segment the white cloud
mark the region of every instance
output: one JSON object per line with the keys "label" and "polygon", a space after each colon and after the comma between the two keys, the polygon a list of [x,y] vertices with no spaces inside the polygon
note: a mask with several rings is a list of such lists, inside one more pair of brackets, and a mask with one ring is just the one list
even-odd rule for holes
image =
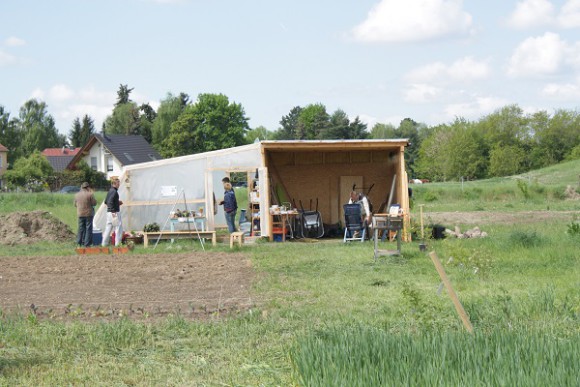
{"label": "white cloud", "polygon": [[508,25],[520,29],[549,25],[554,22],[554,7],[550,1],[546,0],[525,0],[517,3],[516,8],[510,16],[508,20]]}
{"label": "white cloud", "polygon": [[0,51],[0,66],[7,66],[13,64],[17,62],[17,58],[14,56],[1,50]]}
{"label": "white cloud", "polygon": [[[357,115],[361,121],[367,125],[367,130],[370,132],[374,126],[378,123],[385,124],[390,124],[394,126],[394,127],[398,127],[400,123],[404,117],[399,115],[394,116],[390,116],[379,118],[375,116],[371,116],[366,114]],[[352,120],[354,118],[348,117]]]}
{"label": "white cloud", "polygon": [[48,95],[50,100],[57,101],[65,101],[70,99],[74,97],[74,91],[67,86],[63,84],[58,84],[50,88]]}
{"label": "white cloud", "polygon": [[454,62],[450,65],[446,65],[441,62],[436,62],[411,70],[405,77],[412,82],[446,82],[450,80],[455,81],[468,81],[487,78],[491,72],[488,61],[478,61],[469,56],[460,59]]}
{"label": "white cloud", "polygon": [[558,23],[561,27],[566,28],[571,28],[580,27],[580,0],[568,0],[564,5],[561,10],[558,16]]}
{"label": "white cloud", "polygon": [[462,9],[462,0],[409,0],[405,1],[393,0],[383,0],[371,10],[366,20],[352,30],[352,35],[355,40],[366,42],[407,42],[431,40],[446,36],[455,35],[463,36],[468,35],[472,32],[472,16]]}
{"label": "white cloud", "polygon": [[532,37],[525,40],[516,48],[514,53],[510,58],[507,71],[509,76],[528,76],[552,74],[558,71],[563,64],[568,50],[570,51],[565,41],[563,41],[557,33],[547,32],[543,36],[537,37]]}
{"label": "white cloud", "polygon": [[30,97],[31,98],[39,100],[44,100],[45,94],[45,93],[42,89],[38,88],[34,90],[33,90]]}
{"label": "white cloud", "polygon": [[552,1],[544,0],[525,0],[518,2],[515,9],[507,20],[507,24],[513,28],[520,29],[539,27],[568,28],[573,28],[580,27],[580,0],[568,0],[557,13]]}
{"label": "white cloud", "polygon": [[10,37],[6,39],[5,38],[4,44],[9,47],[22,46],[26,45],[26,41],[22,39],[15,37]]}
{"label": "white cloud", "polygon": [[408,102],[415,103],[422,103],[431,101],[435,100],[440,93],[441,93],[441,89],[431,85],[425,84],[410,84],[404,91],[404,100]]}
{"label": "white cloud", "polygon": [[472,101],[454,104],[448,104],[444,111],[447,120],[452,120],[459,116],[467,119],[477,119],[484,115],[491,113],[491,112],[508,104],[508,102],[504,99],[493,97],[479,97],[473,97]]}
{"label": "white cloud", "polygon": [[92,86],[77,90],[65,84],[55,84],[47,90],[40,88],[33,90],[30,98],[34,98],[46,102],[52,115],[54,116],[57,126],[62,133],[67,134],[75,118],[81,118],[85,115],[89,115],[95,121],[95,128],[98,132],[106,117],[111,114],[116,98],[116,92],[108,92],[98,91]]}
{"label": "white cloud", "polygon": [[[33,90],[30,97],[46,102],[49,108],[50,113],[55,118],[57,125],[61,132],[67,134],[75,118],[81,118],[85,115],[89,115],[94,121],[96,130],[100,131],[104,121],[112,112],[117,99],[117,95],[116,91],[103,91],[95,89],[95,87],[91,85],[79,89],[75,89],[65,84],[55,84],[47,90],[40,88]],[[158,101],[150,101],[143,95],[132,93],[130,98],[139,105],[143,103],[149,103],[155,110],[160,105]]]}
{"label": "white cloud", "polygon": [[557,98],[567,100],[577,99],[580,98],[580,83],[567,83],[563,84],[551,83],[545,86],[542,91],[542,95],[553,98]]}

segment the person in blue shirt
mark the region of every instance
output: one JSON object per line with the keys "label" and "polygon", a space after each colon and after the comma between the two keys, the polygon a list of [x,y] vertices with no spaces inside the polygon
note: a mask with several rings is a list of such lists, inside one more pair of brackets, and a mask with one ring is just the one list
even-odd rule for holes
{"label": "person in blue shirt", "polygon": [[229,232],[232,233],[236,231],[235,223],[235,219],[238,206],[234,191],[230,182],[225,180],[223,184],[225,190],[224,195],[224,199],[219,204],[224,206],[225,217],[228,227]]}

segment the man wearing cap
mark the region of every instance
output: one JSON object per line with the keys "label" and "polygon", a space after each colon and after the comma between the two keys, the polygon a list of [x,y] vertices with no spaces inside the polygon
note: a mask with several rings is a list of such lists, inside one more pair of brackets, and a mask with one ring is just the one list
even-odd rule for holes
{"label": "man wearing cap", "polygon": [[93,227],[94,207],[96,204],[96,200],[88,182],[82,182],[80,191],[75,194],[74,204],[77,209],[78,225],[78,229],[76,242],[78,246],[82,246],[87,247],[92,245],[93,239]]}

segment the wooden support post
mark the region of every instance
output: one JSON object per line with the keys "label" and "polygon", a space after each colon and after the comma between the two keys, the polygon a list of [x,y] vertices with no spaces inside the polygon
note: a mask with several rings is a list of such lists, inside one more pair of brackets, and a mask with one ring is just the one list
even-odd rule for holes
{"label": "wooden support post", "polygon": [[443,282],[451,298],[457,312],[462,320],[465,327],[469,333],[473,333],[473,328],[470,321],[468,316],[464,309],[453,288],[436,253],[433,251],[429,254]]}
{"label": "wooden support post", "polygon": [[421,238],[423,242],[424,240],[424,230],[423,213],[423,204],[421,204],[420,207],[420,220],[421,234]]}

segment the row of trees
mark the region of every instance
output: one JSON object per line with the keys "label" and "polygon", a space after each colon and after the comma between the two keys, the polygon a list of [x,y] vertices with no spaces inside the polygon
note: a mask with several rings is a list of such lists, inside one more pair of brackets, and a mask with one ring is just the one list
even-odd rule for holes
{"label": "row of trees", "polygon": [[[452,180],[462,178],[481,178],[515,174],[580,157],[580,116],[577,111],[559,110],[550,115],[546,110],[527,115],[516,105],[506,106],[474,122],[459,118],[452,122],[431,127],[408,118],[402,120],[398,126],[380,123],[370,129],[357,117],[351,120],[345,111],[339,109],[330,114],[322,103],[293,107],[288,114],[282,117],[278,128],[271,131],[264,127],[250,128],[246,114],[241,104],[232,102],[223,94],[200,94],[194,102],[186,93],[169,94],[161,101],[157,111],[148,104],[137,105],[131,98],[132,87],[120,85],[112,112],[106,119],[101,130],[110,134],[138,134],[144,136],[165,158],[226,148],[253,142],[256,138],[280,140],[409,138],[410,144],[406,151],[406,159],[409,176],[439,180]],[[95,131],[94,120],[87,115],[74,120],[68,138],[58,133],[53,119],[47,112],[47,104],[33,99],[28,101],[21,107],[18,117],[12,118],[0,105],[0,142],[10,149],[9,162],[14,168],[16,159],[30,157],[35,151],[67,145],[83,146]]]}
{"label": "row of trees", "polygon": [[481,178],[513,175],[559,163],[563,161],[580,158],[580,115],[577,111],[559,110],[550,116],[545,110],[527,115],[516,105],[510,105],[496,111],[474,123],[458,117],[453,123],[431,127],[420,133],[421,143],[415,164],[416,174],[435,180],[454,180],[464,177],[477,179]]}

